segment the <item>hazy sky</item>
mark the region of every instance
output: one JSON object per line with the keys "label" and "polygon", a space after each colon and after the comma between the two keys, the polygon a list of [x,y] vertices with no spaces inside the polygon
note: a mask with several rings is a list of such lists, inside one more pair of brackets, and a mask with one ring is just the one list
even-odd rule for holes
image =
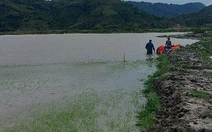
{"label": "hazy sky", "polygon": [[200,2],[206,5],[207,5],[207,6],[212,4],[212,0],[159,0],[161,1],[155,0],[123,0],[126,1],[133,1],[142,2],[140,1],[155,3],[166,3],[171,4],[169,3],[176,4],[182,4],[194,2]]}

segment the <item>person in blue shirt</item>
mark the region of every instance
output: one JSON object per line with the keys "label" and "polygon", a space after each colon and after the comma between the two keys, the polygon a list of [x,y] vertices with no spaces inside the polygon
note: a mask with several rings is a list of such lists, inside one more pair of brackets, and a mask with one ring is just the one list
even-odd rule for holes
{"label": "person in blue shirt", "polygon": [[147,49],[147,54],[152,54],[154,50],[154,54],[155,52],[154,44],[152,42],[152,40],[148,40],[150,41],[147,43],[145,48]]}

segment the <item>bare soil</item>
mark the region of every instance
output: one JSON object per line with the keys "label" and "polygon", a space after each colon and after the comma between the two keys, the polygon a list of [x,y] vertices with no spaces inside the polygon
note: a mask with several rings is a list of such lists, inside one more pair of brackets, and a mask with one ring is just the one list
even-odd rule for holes
{"label": "bare soil", "polygon": [[[212,95],[212,59],[205,59],[198,51],[206,51],[207,53],[212,55],[210,52],[212,51],[212,41],[210,41],[205,44],[201,43],[201,42],[188,46],[181,50],[174,51],[168,55],[169,61],[171,63],[175,66],[168,72],[159,77],[155,78],[152,83],[152,87],[153,87],[160,97],[163,108],[159,110],[156,114],[156,126],[148,131],[153,132],[212,132],[212,98],[204,99],[194,96],[190,96],[189,92],[194,90],[203,91],[207,93]],[[177,55],[179,57],[173,57]]]}

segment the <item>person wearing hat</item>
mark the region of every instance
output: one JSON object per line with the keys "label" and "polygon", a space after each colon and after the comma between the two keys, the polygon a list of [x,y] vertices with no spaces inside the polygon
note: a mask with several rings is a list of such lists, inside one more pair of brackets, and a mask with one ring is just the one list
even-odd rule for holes
{"label": "person wearing hat", "polygon": [[154,54],[155,52],[154,43],[153,45],[151,38],[148,43],[147,43],[145,48],[147,49],[147,54],[152,54],[154,50]]}

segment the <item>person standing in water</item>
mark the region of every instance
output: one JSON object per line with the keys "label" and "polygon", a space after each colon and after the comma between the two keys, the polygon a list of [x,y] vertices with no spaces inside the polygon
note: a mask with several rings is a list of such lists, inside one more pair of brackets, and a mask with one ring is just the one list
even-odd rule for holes
{"label": "person standing in water", "polygon": [[152,42],[152,40],[148,40],[150,41],[147,43],[145,48],[147,49],[147,54],[152,54],[154,50],[154,54],[155,52],[154,44]]}

